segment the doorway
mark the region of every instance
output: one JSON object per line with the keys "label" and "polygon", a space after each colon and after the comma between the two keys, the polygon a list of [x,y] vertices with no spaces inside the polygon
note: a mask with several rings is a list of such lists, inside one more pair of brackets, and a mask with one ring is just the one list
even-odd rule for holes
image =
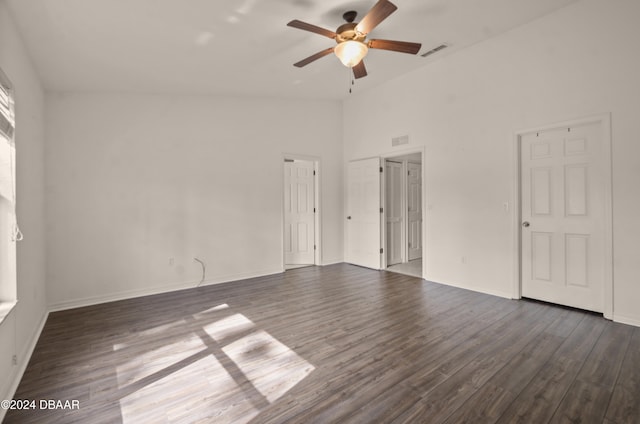
{"label": "doorway", "polygon": [[603,313],[607,318],[612,316],[612,263],[611,184],[609,120],[607,116],[569,122],[564,124],[520,133],[517,137],[519,176],[518,193],[519,283],[517,295]]}
{"label": "doorway", "polygon": [[422,174],[422,153],[418,153],[385,158],[384,188],[383,192],[384,216],[384,258],[385,268],[390,271],[406,274],[422,278],[423,247]]}
{"label": "doorway", "polygon": [[[345,262],[377,270],[383,269],[411,275],[422,278],[424,273],[424,243],[423,168],[422,164],[424,151],[421,150],[392,155],[347,161],[345,208]],[[409,216],[408,204],[413,205],[412,214],[414,235],[410,236],[408,228]],[[392,189],[387,193],[387,185],[400,187],[391,194]],[[409,183],[411,181],[414,197],[409,199]],[[394,174],[388,184],[386,179],[389,173]],[[393,263],[398,256],[400,262],[388,266],[388,262]],[[408,260],[412,248],[414,260]],[[385,170],[387,163],[392,168],[391,172]],[[408,172],[412,172],[415,178],[410,178]],[[389,214],[389,225],[386,221]],[[411,250],[408,244],[411,240]]]}
{"label": "doorway", "polygon": [[318,162],[312,160],[284,157],[284,174],[283,219],[284,223],[283,242],[284,270],[319,264],[317,238],[319,221],[318,176]]}

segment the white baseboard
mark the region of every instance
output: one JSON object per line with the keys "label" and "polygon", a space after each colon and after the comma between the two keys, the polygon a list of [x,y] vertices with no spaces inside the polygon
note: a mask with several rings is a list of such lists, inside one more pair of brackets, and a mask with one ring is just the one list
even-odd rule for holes
{"label": "white baseboard", "polygon": [[513,299],[513,294],[509,291],[502,291],[489,289],[482,287],[470,287],[463,285],[454,283],[438,281],[430,279],[426,277],[422,277],[426,280],[432,282],[462,289],[469,290],[475,292],[494,296],[509,299]]}
{"label": "white baseboard", "polygon": [[261,271],[227,275],[215,277],[211,279],[207,279],[200,284],[196,284],[196,286],[204,286],[220,284],[238,281],[252,278],[263,277],[271,275],[279,274],[284,272],[284,268],[281,267],[276,269],[263,270]]}
{"label": "white baseboard", "polygon": [[340,258],[335,258],[337,259],[326,259],[322,261],[321,266],[333,265],[335,264],[344,263],[344,259]]}
{"label": "white baseboard", "polygon": [[219,276],[206,280],[201,283],[197,281],[182,282],[169,285],[133,290],[124,291],[107,295],[89,297],[60,302],[49,305],[49,311],[53,312],[94,305],[103,303],[140,297],[193,288],[203,286],[231,282],[245,279],[265,276],[284,272],[283,268],[269,269],[237,274],[231,274]]}
{"label": "white baseboard", "polygon": [[[46,322],[48,317],[49,313],[45,312],[38,325],[37,329],[32,335],[29,341],[22,351],[18,354],[18,358],[21,358],[16,370],[12,377],[11,382],[7,390],[2,399],[12,399],[22,379],[24,373],[36,346]],[[0,408],[0,423],[3,421],[7,410]]]}
{"label": "white baseboard", "polygon": [[185,289],[195,287],[196,282],[185,282],[164,286],[147,288],[143,289],[123,291],[107,295],[94,296],[76,299],[54,303],[49,305],[49,311],[54,312],[82,307],[89,306],[115,301],[157,294]]}
{"label": "white baseboard", "polygon": [[613,317],[613,321],[616,322],[633,326],[640,327],[640,319],[618,315],[614,313]]}

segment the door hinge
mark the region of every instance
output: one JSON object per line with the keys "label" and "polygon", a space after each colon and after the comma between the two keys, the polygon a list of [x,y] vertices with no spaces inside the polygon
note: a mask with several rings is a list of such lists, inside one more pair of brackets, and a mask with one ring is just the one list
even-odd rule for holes
{"label": "door hinge", "polygon": [[316,245],[315,244],[313,248],[314,248],[315,251],[316,249]]}
{"label": "door hinge", "polygon": [[383,252],[383,248],[380,248],[380,254],[384,253]]}
{"label": "door hinge", "polygon": [[316,175],[316,171],[314,169],[313,173],[314,177]]}
{"label": "door hinge", "polygon": [[379,169],[381,174],[383,171],[383,167],[380,167]]}
{"label": "door hinge", "polygon": [[383,213],[383,208],[380,208],[380,213]]}
{"label": "door hinge", "polygon": [[314,206],[313,211],[313,213],[316,213],[316,209]]}

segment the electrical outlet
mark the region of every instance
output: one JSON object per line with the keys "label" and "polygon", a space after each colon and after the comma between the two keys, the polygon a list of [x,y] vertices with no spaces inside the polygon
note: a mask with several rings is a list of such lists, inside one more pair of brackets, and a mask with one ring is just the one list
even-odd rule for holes
{"label": "electrical outlet", "polygon": [[171,266],[175,265],[174,264],[174,258],[172,257],[171,256],[168,260],[168,264]]}
{"label": "electrical outlet", "polygon": [[18,363],[17,359],[17,355],[13,355],[12,358],[12,365],[16,366]]}

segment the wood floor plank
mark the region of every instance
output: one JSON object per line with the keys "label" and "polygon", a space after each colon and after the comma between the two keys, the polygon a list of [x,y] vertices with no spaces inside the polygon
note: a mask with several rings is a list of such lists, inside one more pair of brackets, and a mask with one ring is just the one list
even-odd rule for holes
{"label": "wood floor plank", "polygon": [[604,420],[608,405],[625,355],[634,329],[630,327],[607,322],[603,331],[582,366],[575,380],[568,390],[550,422],[600,422]]}
{"label": "wood floor plank", "polygon": [[497,423],[517,423],[548,422],[562,401],[569,388],[574,381],[588,355],[605,328],[606,321],[591,314],[581,314],[582,319],[562,344],[521,392],[499,419]]}
{"label": "wood floor plank", "polygon": [[[546,310],[546,306],[536,311],[539,316],[531,326],[524,317],[530,305],[526,305],[524,310],[509,319],[510,324],[509,328],[498,326],[498,331],[491,339],[493,343],[485,343],[473,349],[474,358],[468,363],[466,355],[462,356],[460,363],[462,367],[448,378],[434,388],[417,386],[417,389],[424,392],[423,399],[417,407],[398,417],[397,422],[429,422],[436,423],[443,422],[470,399],[475,392],[481,387],[516,354],[528,344],[529,337],[533,337],[544,330],[558,313],[555,309]],[[457,369],[458,365],[452,368]]]}
{"label": "wood floor plank", "polygon": [[554,321],[539,334],[531,338],[528,344],[485,384],[479,388],[465,404],[465,408],[460,408],[447,419],[445,423],[495,423],[512,403],[518,394],[528,387],[529,383],[555,352],[564,340],[559,334],[566,334],[573,330],[580,320],[574,318],[579,316],[568,311],[563,311]]}
{"label": "wood floor plank", "polygon": [[341,264],[302,268],[273,275],[51,313],[14,398],[80,400],[80,410],[8,411],[4,423],[315,423],[421,422],[438,423],[549,422],[553,420],[578,419],[619,424],[638,419],[640,336],[639,329],[609,322],[593,314],[538,302],[508,300],[426,281],[413,277]]}
{"label": "wood floor plank", "polygon": [[467,423],[471,424],[480,423],[495,423],[515,397],[513,393],[498,386],[489,381],[478,390],[464,403],[464,407],[456,409],[444,422],[447,424],[454,424]]}
{"label": "wood floor plank", "polygon": [[606,418],[604,417],[611,394],[611,390],[602,386],[590,384],[576,379],[569,389],[565,397],[549,422],[554,423],[600,423]]}
{"label": "wood floor plank", "polygon": [[403,384],[396,384],[398,385],[388,387],[356,412],[347,416],[342,416],[340,422],[361,423],[386,423],[391,422],[405,411],[414,407],[421,400],[421,395],[411,388]]}
{"label": "wood floor plank", "polygon": [[626,353],[613,394],[607,409],[606,418],[613,422],[622,423],[640,422],[640,328],[635,328]]}
{"label": "wood floor plank", "polygon": [[620,368],[630,340],[633,332],[633,327],[620,325],[611,322],[607,322],[607,328],[601,335],[593,349],[587,358],[577,378],[588,383],[597,384],[610,389],[613,388],[618,376],[618,372]]}

